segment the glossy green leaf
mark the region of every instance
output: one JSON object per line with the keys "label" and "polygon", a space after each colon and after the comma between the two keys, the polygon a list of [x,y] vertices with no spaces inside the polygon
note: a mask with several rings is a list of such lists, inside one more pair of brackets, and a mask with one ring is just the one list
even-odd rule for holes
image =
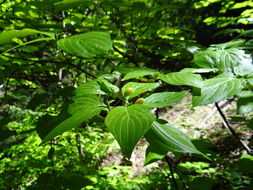
{"label": "glossy green leaf", "polygon": [[168,106],[178,104],[182,99],[188,92],[187,91],[183,91],[181,92],[168,92],[154,93],[146,98],[145,97],[145,101],[144,105],[145,105],[151,108],[159,108]]}
{"label": "glossy green leaf", "polygon": [[[66,131],[79,126],[82,123],[90,119],[96,115],[98,115],[103,108],[104,104],[103,103],[99,97],[95,95],[87,95],[87,94],[82,96],[74,98],[74,103],[70,104],[67,109],[66,114],[64,111],[57,116],[55,117],[50,117],[46,118],[40,122],[39,123],[39,127],[38,131],[43,141],[41,142],[43,143],[65,132]],[[43,128],[45,128],[44,132]]]}
{"label": "glossy green leaf", "polygon": [[215,72],[218,70],[214,68],[184,68],[184,69],[179,72],[195,73],[206,73]]}
{"label": "glossy green leaf", "polygon": [[122,81],[131,79],[140,77],[153,74],[156,73],[157,73],[159,72],[153,69],[145,68],[136,68],[135,70],[127,73],[122,80]]}
{"label": "glossy green leaf", "polygon": [[201,89],[201,95],[199,96],[193,96],[193,98],[192,102],[193,106],[197,106],[214,103],[217,102],[224,100],[233,96],[237,93],[243,88],[242,83],[243,81],[239,79],[231,78],[212,78],[214,79],[209,79],[204,81],[203,87]]}
{"label": "glossy green leaf", "polygon": [[135,105],[137,104],[126,107],[122,106],[116,107],[110,111],[105,120],[105,123],[107,127],[108,131],[110,131],[113,135],[117,141],[121,148],[123,153],[128,157],[130,157],[133,150],[135,146],[140,139],[150,128],[152,123],[155,119],[154,115],[153,115],[147,107],[143,105]]}
{"label": "glossy green leaf", "polygon": [[133,88],[134,91],[133,92],[129,97],[128,95],[128,99],[129,99],[133,98],[145,92],[150,91],[156,88],[161,84],[159,83],[142,83],[130,82],[126,84],[122,87],[122,94],[124,95],[125,90],[128,88]]}
{"label": "glossy green leaf", "polygon": [[64,51],[68,53],[72,54],[86,58],[90,58],[105,54],[108,51],[112,49],[112,44],[111,39],[109,33],[103,32],[90,32],[88,33],[74,35],[70,37],[57,41],[57,46]]}
{"label": "glossy green leaf", "polygon": [[201,76],[197,74],[195,74],[184,72],[173,72],[175,73],[164,74],[166,75],[161,75],[159,78],[165,82],[172,85],[186,85],[191,86],[198,87],[198,88],[202,86],[203,80]]}
{"label": "glossy green leaf", "polygon": [[145,138],[146,138],[150,145],[150,146],[155,148],[151,150],[156,150],[160,155],[163,151],[165,154],[170,151],[175,152],[179,152],[200,154],[203,155],[199,150],[197,150],[188,137],[171,124],[159,120],[154,122],[153,122],[152,126],[149,131],[145,134]]}
{"label": "glossy green leaf", "polygon": [[236,75],[244,76],[253,73],[253,69],[252,60],[250,54],[246,54],[244,50],[237,49],[233,48],[234,49],[210,49],[196,53],[194,59],[195,64],[203,68],[216,68],[220,70],[222,72],[230,72],[235,74]]}

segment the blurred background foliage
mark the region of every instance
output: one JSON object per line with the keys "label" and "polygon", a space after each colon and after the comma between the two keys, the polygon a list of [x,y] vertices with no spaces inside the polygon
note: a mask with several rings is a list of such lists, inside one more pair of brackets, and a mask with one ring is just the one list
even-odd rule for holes
{"label": "blurred background foliage", "polygon": [[[252,53],[253,19],[253,0],[173,0],[169,1],[159,0],[96,0],[0,0],[0,6],[0,68],[0,189],[153,189],[253,189],[252,174],[252,156],[244,155],[240,158],[233,160],[227,156],[204,147],[203,152],[207,152],[214,158],[216,163],[210,163],[197,157],[192,160],[187,157],[175,163],[174,173],[169,170],[165,160],[155,165],[148,172],[136,175],[128,162],[123,160],[120,164],[112,163],[108,166],[102,168],[102,162],[108,155],[108,150],[112,148],[118,149],[111,135],[105,130],[105,125],[96,118],[78,128],[63,134],[44,146],[40,146],[41,141],[35,130],[39,117],[46,114],[57,115],[61,107],[69,101],[75,87],[82,83],[103,75],[109,79],[113,78],[113,71],[120,66],[133,66],[140,67],[144,66],[162,71],[178,71],[183,68],[191,66],[193,57],[192,53],[195,49],[207,47],[212,44],[222,43],[236,39],[244,40],[243,48]],[[113,43],[113,50],[106,55],[98,58],[84,59],[64,53],[57,48],[55,41],[67,36],[91,31],[103,31],[110,32]],[[200,148],[207,144],[203,141],[196,147]]]}

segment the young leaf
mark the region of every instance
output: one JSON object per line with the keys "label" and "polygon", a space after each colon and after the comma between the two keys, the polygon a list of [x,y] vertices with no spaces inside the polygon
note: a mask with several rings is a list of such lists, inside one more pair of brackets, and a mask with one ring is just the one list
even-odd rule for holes
{"label": "young leaf", "polygon": [[159,83],[140,83],[130,82],[128,83],[122,87],[122,94],[124,94],[127,88],[131,88],[133,89],[133,93],[132,94],[128,96],[128,100],[129,99],[133,98],[147,91],[150,91],[156,88],[161,84]]}
{"label": "young leaf", "polygon": [[209,79],[204,81],[203,87],[201,89],[201,95],[199,96],[193,96],[192,103],[194,107],[202,105],[209,104],[221,101],[227,98],[229,98],[233,96],[240,91],[243,87],[242,83],[243,81],[239,79],[233,78],[212,78],[214,79]]}
{"label": "young leaf", "polygon": [[153,115],[147,107],[143,105],[136,104],[127,107],[121,106],[115,108],[110,111],[105,120],[105,123],[107,127],[108,131],[110,131],[113,135],[119,144],[121,148],[123,153],[128,157],[130,157],[133,150],[135,146],[142,136],[148,131],[151,126],[152,123],[155,119],[154,115]]}
{"label": "young leaf", "polygon": [[134,69],[136,70],[130,72],[126,74],[122,80],[123,81],[128,80],[134,78],[136,78],[144,76],[149,75],[156,73],[157,73],[159,72],[153,69],[145,68],[136,69],[138,68]]}
{"label": "young leaf", "polygon": [[198,88],[202,86],[203,80],[201,76],[197,74],[188,73],[184,72],[173,72],[175,73],[170,73],[165,75],[161,75],[159,78],[165,82],[172,85],[186,85],[191,86],[198,87]]}
{"label": "young leaf", "polygon": [[112,49],[112,44],[111,39],[109,33],[103,32],[91,32],[87,33],[75,35],[74,35],[70,37],[57,41],[57,46],[64,51],[68,53],[72,54],[86,58],[91,58],[96,56],[105,54],[108,51]]}
{"label": "young leaf", "polygon": [[159,108],[168,106],[178,104],[182,99],[188,92],[187,91],[183,91],[181,92],[168,92],[154,93],[146,98],[145,97],[145,101],[144,105],[145,105],[151,108]]}
{"label": "young leaf", "polygon": [[153,146],[152,150],[154,150],[160,154],[163,153],[167,154],[166,153],[170,151],[175,152],[183,152],[199,154],[204,155],[198,150],[197,150],[188,137],[171,124],[167,123],[164,121],[159,120],[154,122],[153,122],[152,126],[149,131],[145,134],[145,137],[149,143],[152,148]]}

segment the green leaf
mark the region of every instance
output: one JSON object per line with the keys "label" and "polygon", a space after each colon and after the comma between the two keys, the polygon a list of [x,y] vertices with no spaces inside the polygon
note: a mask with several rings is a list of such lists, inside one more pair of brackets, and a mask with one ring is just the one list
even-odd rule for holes
{"label": "green leaf", "polygon": [[167,153],[160,153],[153,148],[155,147],[148,146],[147,150],[146,148],[146,153],[144,165],[146,166],[147,165],[155,162],[162,159]]}
{"label": "green leaf", "polygon": [[220,70],[222,72],[230,72],[236,74],[234,75],[244,76],[253,73],[253,69],[252,60],[250,54],[246,54],[244,50],[234,48],[232,49],[217,49],[219,50],[211,49],[207,49],[206,51],[202,51],[195,54],[194,61],[197,66],[204,68],[216,68]]}
{"label": "green leaf", "polygon": [[178,104],[182,99],[188,93],[187,91],[183,91],[181,92],[168,92],[154,93],[146,98],[145,97],[145,101],[144,105],[145,105],[151,108],[159,108],[168,106]]}
{"label": "green leaf", "polygon": [[133,93],[129,96],[128,95],[128,99],[134,98],[135,97],[147,91],[150,91],[156,88],[161,84],[159,83],[142,83],[130,82],[126,84],[122,87],[122,94],[124,95],[125,90],[130,87],[134,89]]}
{"label": "green leaf", "polygon": [[76,95],[91,94],[98,94],[102,95],[106,94],[105,92],[101,90],[100,86],[97,82],[97,80],[93,80],[91,81],[90,81],[86,83],[82,84],[78,87],[77,87],[75,91]]}
{"label": "green leaf", "polygon": [[243,81],[239,79],[231,78],[212,78],[214,79],[209,79],[204,81],[203,87],[201,89],[201,95],[199,96],[193,96],[193,98],[192,102],[193,106],[197,106],[214,103],[217,102],[224,100],[233,96],[237,93],[243,88],[242,83]]}
{"label": "green leaf", "polygon": [[161,154],[163,151],[165,154],[170,151],[175,152],[183,152],[199,154],[204,155],[198,150],[197,150],[188,137],[171,124],[167,123],[163,120],[160,120],[153,122],[152,126],[149,131],[145,134],[145,137],[149,143],[152,148],[153,146],[155,151],[159,153]]}
{"label": "green leaf", "polygon": [[252,168],[253,166],[253,157],[252,155],[244,154],[243,154],[240,159],[237,163],[239,170],[240,171],[246,173],[248,173],[253,174]]}
{"label": "green leaf", "polygon": [[127,73],[122,80],[123,81],[128,80],[134,78],[142,77],[143,76],[150,75],[156,73],[157,73],[159,72],[153,69],[145,68],[136,68],[135,70]]}
{"label": "green leaf", "polygon": [[241,114],[251,112],[253,111],[253,93],[252,91],[248,91],[249,94],[248,95],[245,91],[244,94],[245,92],[244,96],[241,96],[239,100],[237,102],[237,114]]}
{"label": "green leaf", "polygon": [[206,73],[215,72],[218,70],[214,68],[185,68],[183,69],[179,72],[194,73]]}
{"label": "green leaf", "polygon": [[106,80],[104,79],[97,79],[97,82],[101,89],[102,90],[107,93],[110,94],[115,94],[115,93],[119,92],[119,88],[116,86],[112,84]]}
{"label": "green leaf", "polygon": [[98,94],[102,95],[109,94],[114,94],[118,92],[119,90],[120,89],[116,86],[108,82],[107,80],[103,79],[96,79],[98,80],[93,80],[88,82],[81,85],[77,88],[76,88],[75,92],[77,96],[82,96],[84,94]]}
{"label": "green leaf", "polygon": [[13,38],[19,38],[24,37],[38,33],[38,31],[33,29],[30,29],[26,28],[28,29],[18,30],[13,30],[7,31],[0,33],[0,45],[11,42]]}
{"label": "green leaf", "polygon": [[87,33],[75,35],[74,35],[70,37],[57,41],[57,46],[64,51],[68,53],[72,54],[86,58],[91,58],[96,56],[105,54],[108,51],[112,49],[112,44],[111,39],[109,33],[103,32],[91,32]]}
{"label": "green leaf", "polygon": [[159,78],[165,82],[172,85],[185,85],[197,87],[201,87],[203,82],[203,80],[201,76],[197,74],[195,74],[184,72],[173,72],[175,73],[170,73],[165,75],[161,75]]}
{"label": "green leaf", "polygon": [[123,153],[128,157],[130,157],[133,150],[135,146],[142,136],[148,131],[151,126],[152,123],[155,119],[154,115],[153,115],[147,107],[143,105],[133,105],[126,107],[122,106],[116,107],[110,111],[105,120],[105,123],[107,127],[108,131],[110,131],[113,135],[119,144],[121,148]]}
{"label": "green leaf", "polygon": [[16,38],[20,38],[32,35],[39,33],[46,35],[52,38],[54,37],[54,34],[51,33],[38,31],[33,29],[25,28],[26,29],[18,30],[11,30],[3,32],[0,33],[0,45],[11,42],[12,40],[12,39]]}
{"label": "green leaf", "polygon": [[54,3],[54,6],[57,11],[71,9],[69,8],[74,8],[79,6],[88,1],[89,0],[65,0],[58,2]]}
{"label": "green leaf", "polygon": [[85,95],[77,97],[74,98],[74,103],[70,104],[68,107],[67,111],[63,110],[58,116],[54,117],[47,117],[39,121],[38,128],[37,130],[41,137],[43,141],[41,142],[43,143],[65,132],[66,131],[79,126],[82,123],[90,119],[96,115],[98,115],[103,108],[104,104],[103,103],[99,97],[95,95],[89,95],[85,94]]}

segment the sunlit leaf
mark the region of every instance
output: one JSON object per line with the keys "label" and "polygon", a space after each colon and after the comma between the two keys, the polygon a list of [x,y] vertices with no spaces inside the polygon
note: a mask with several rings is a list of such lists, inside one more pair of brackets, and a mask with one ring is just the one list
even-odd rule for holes
{"label": "sunlit leaf", "polygon": [[105,123],[107,127],[108,131],[110,131],[113,135],[119,144],[121,148],[123,153],[128,157],[130,157],[133,150],[135,146],[142,136],[148,131],[151,126],[152,123],[155,119],[154,115],[153,115],[147,107],[143,105],[135,105],[137,104],[126,107],[122,106],[116,107],[110,111],[105,120]]}
{"label": "sunlit leaf", "polygon": [[209,79],[204,81],[203,87],[201,89],[201,95],[199,96],[193,96],[193,98],[192,102],[193,106],[198,106],[218,102],[231,97],[233,96],[240,91],[243,87],[242,83],[243,81],[239,79],[233,78],[212,78],[214,79]]}
{"label": "sunlit leaf", "polygon": [[128,82],[127,84],[122,87],[122,93],[124,96],[124,93],[127,88],[131,88],[133,89],[133,93],[129,96],[128,95],[128,99],[134,98],[135,97],[145,92],[150,91],[156,88],[161,84],[159,83],[140,83],[132,82]]}
{"label": "sunlit leaf", "polygon": [[145,105],[151,108],[157,108],[164,107],[172,105],[178,104],[182,99],[188,92],[184,91],[180,92],[168,92],[154,93],[146,98],[145,97],[145,101],[144,105]]}
{"label": "sunlit leaf", "polygon": [[194,74],[186,72],[173,72],[175,73],[164,74],[166,75],[161,75],[159,78],[165,82],[172,85],[185,85],[197,87],[201,87],[202,85],[203,80],[201,76],[197,74]]}

